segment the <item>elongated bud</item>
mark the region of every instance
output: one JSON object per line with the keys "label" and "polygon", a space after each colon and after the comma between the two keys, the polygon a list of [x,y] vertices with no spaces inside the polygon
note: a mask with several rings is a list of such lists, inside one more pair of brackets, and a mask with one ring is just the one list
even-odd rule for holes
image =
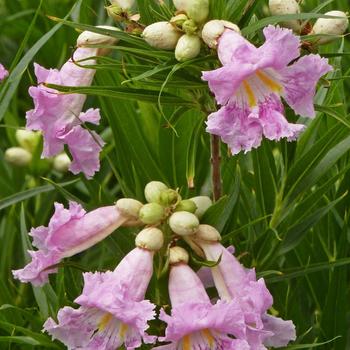
{"label": "elongated bud", "polygon": [[[349,21],[346,14],[341,11],[332,11],[325,13],[325,15],[341,17],[342,18],[320,18],[316,21],[311,34],[338,35],[342,35],[346,31],[349,24]],[[337,39],[330,37],[323,37],[318,39],[317,44],[325,44],[331,41]]]}
{"label": "elongated bud", "polygon": [[180,200],[181,202],[181,197],[178,192],[172,189],[168,189],[163,191],[160,193],[160,204],[161,204],[167,207],[168,206],[176,205]]}
{"label": "elongated bud", "polygon": [[30,164],[32,159],[32,154],[27,150],[23,148],[19,147],[10,147],[12,148],[8,148],[5,152],[5,160],[9,163],[15,166],[22,167],[26,166]]}
{"label": "elongated bud", "polygon": [[209,225],[203,224],[201,224],[195,234],[194,240],[195,239],[199,239],[204,241],[213,242],[218,242],[221,240],[221,236],[219,232],[213,227]]}
{"label": "elongated bud", "polygon": [[[117,40],[117,39],[108,35],[105,35],[89,31],[85,31],[81,33],[77,39],[77,45],[78,47],[82,47],[86,45],[105,44],[113,44],[118,41]],[[97,28],[106,29],[115,31],[119,31],[119,29],[115,27],[109,26],[97,26]]]}
{"label": "elongated bud", "polygon": [[211,48],[216,48],[218,44],[218,40],[223,33],[226,29],[230,29],[235,31],[240,34],[240,30],[239,27],[235,24],[231,22],[223,20],[211,20],[205,24],[202,30],[202,38],[205,43]]}
{"label": "elongated bud", "polygon": [[189,260],[189,255],[187,251],[184,248],[176,246],[169,249],[169,264],[172,265],[180,263],[184,263],[187,264]]}
{"label": "elongated bud", "polygon": [[169,221],[169,225],[172,230],[172,231],[181,236],[185,236],[194,234],[198,229],[199,225],[199,221],[197,217],[193,214],[185,211],[178,211],[180,212],[176,212],[171,215]]}
{"label": "elongated bud", "polygon": [[208,208],[212,205],[212,201],[209,197],[205,196],[197,196],[189,199],[191,200],[196,204],[197,208],[195,212],[195,215],[199,218],[201,218]]}
{"label": "elongated bud", "polygon": [[121,198],[116,202],[116,206],[121,213],[125,216],[129,217],[136,220],[139,218],[139,212],[143,205],[142,203],[134,199],[130,198]]}
{"label": "elongated bud", "polygon": [[176,206],[175,211],[186,211],[194,214],[197,209],[197,207],[195,203],[191,200],[187,199],[188,200],[183,200]]}
{"label": "elongated bud", "polygon": [[144,193],[147,202],[151,203],[153,202],[160,203],[160,198],[161,192],[167,190],[168,188],[164,183],[157,181],[151,181],[145,186]]}
{"label": "elongated bud", "polygon": [[71,164],[71,160],[66,153],[62,153],[54,157],[53,164],[53,168],[57,171],[61,173],[66,173],[68,170]]}
{"label": "elongated bud", "polygon": [[139,217],[140,219],[143,223],[152,225],[157,224],[164,220],[166,216],[164,207],[157,203],[149,203],[144,205],[143,205],[141,209],[140,208]]}
{"label": "elongated bud", "polygon": [[19,145],[23,148],[32,153],[36,148],[40,140],[41,135],[40,132],[35,131],[18,129],[16,132],[16,135],[15,135]]}
{"label": "elongated bud", "polygon": [[[269,0],[269,7],[271,15],[276,16],[281,15],[298,14],[300,13],[300,9],[299,5],[296,0]],[[301,25],[299,20],[292,20],[290,21],[286,21],[281,23],[282,26],[292,29],[297,32],[300,32]]]}
{"label": "elongated bud", "polygon": [[171,50],[175,49],[177,43],[181,35],[181,34],[173,25],[168,22],[163,21],[161,22],[157,22],[150,25],[145,28],[142,34],[142,36],[149,45],[158,49]]}
{"label": "elongated bud", "polygon": [[133,7],[135,3],[135,0],[109,0],[111,4],[118,6],[122,9],[125,10],[127,10]]}
{"label": "elongated bud", "polygon": [[163,233],[160,229],[152,227],[150,228],[146,228],[139,232],[135,240],[135,243],[137,247],[142,248],[153,251],[157,251],[161,249],[164,243],[164,240]]}
{"label": "elongated bud", "polygon": [[179,14],[171,18],[170,22],[171,24],[176,26],[180,28],[182,28],[182,26],[188,19],[188,18],[185,14],[181,13],[183,14]]}
{"label": "elongated bud", "polygon": [[209,13],[209,0],[173,0],[173,2],[177,10],[186,12],[186,13],[190,18],[199,23],[201,23],[205,21],[208,17]]}
{"label": "elongated bud", "polygon": [[197,57],[200,52],[201,45],[201,41],[199,37],[198,36],[185,34],[179,40],[176,46],[175,52],[175,56],[177,60],[181,62],[189,60],[194,58]]}

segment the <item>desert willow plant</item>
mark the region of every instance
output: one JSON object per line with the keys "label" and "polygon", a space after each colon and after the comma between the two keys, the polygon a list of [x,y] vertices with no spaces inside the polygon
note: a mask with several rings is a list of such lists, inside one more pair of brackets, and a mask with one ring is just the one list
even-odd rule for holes
{"label": "desert willow plant", "polygon": [[[137,186],[141,195],[118,199],[115,204],[103,205],[95,204],[93,210],[87,211],[77,201],[70,201],[68,209],[56,201],[54,213],[46,226],[37,226],[29,232],[35,250],[30,249],[27,264],[13,272],[14,278],[44,289],[65,264],[65,260],[88,250],[100,242],[108,240],[118,228],[116,241],[124,239],[125,232],[132,231],[133,249],[126,254],[108,271],[83,273],[84,287],[74,301],[78,306],[64,306],[47,318],[42,330],[71,349],[113,350],[123,347],[127,349],[148,348],[168,350],[259,350],[283,347],[296,340],[296,331],[293,321],[278,317],[273,307],[273,297],[266,285],[264,278],[257,276],[254,268],[247,268],[239,261],[234,247],[219,234],[223,226],[208,223],[214,212],[220,218],[227,209],[220,204],[222,194],[221,153],[226,144],[231,157],[260,148],[264,139],[278,142],[282,140],[295,141],[307,130],[305,119],[291,122],[285,111],[285,103],[298,117],[315,118],[314,100],[318,82],[334,69],[327,59],[316,53],[305,53],[301,39],[297,34],[303,30],[299,20],[281,21],[287,28],[277,25],[267,25],[262,30],[263,44],[253,44],[235,23],[213,17],[209,0],[174,1],[171,7],[160,1],[157,8],[160,20],[144,24],[136,12],[136,4],[132,1],[113,0],[106,10],[119,26],[86,26],[67,21],[63,23],[84,30],[79,36],[72,57],[59,69],[47,69],[35,64],[37,84],[28,90],[35,107],[26,114],[28,130],[41,131],[43,138],[43,157],[56,156],[56,169],[70,170],[74,174],[83,173],[87,179],[100,176],[100,155],[107,142],[94,130],[90,130],[86,123],[98,126],[101,121],[100,109],[89,108],[83,113],[86,94],[123,96],[141,101],[141,107],[132,113],[143,114],[142,102],[155,102],[169,129],[176,134],[172,123],[178,123],[178,112],[183,108],[200,110],[199,126],[206,125],[205,131],[210,135],[210,155],[206,157],[207,167],[211,164],[212,197],[183,195],[180,186],[169,186],[162,181],[146,182],[149,177],[161,178],[162,171],[146,169],[145,164],[158,166],[145,146],[137,156],[138,163],[126,161],[115,168],[109,156],[105,154],[125,194],[132,191],[128,177],[118,173],[120,167],[132,174],[140,173],[146,186]],[[343,16],[317,21],[310,34],[341,36],[347,27],[347,18]],[[99,75],[108,64],[119,67],[128,75],[122,86],[99,86]],[[118,120],[105,116],[114,132],[121,130],[118,152],[144,144],[137,127],[132,141],[124,138],[123,127],[118,128]],[[299,14],[298,4],[278,6],[271,0],[270,7],[272,14]],[[116,64],[107,54],[118,49],[133,55],[131,62]],[[191,188],[198,161],[187,161],[187,181]],[[187,147],[196,150],[202,135],[199,128],[192,136],[194,142]],[[14,164],[21,157],[8,152],[7,159]],[[276,214],[269,229],[274,230],[280,217]],[[32,154],[27,150],[26,166],[32,161]],[[150,129],[151,138],[159,134],[159,129]],[[114,83],[112,71],[105,79]],[[97,71],[97,87],[91,86]],[[328,41],[319,39],[314,48]],[[283,200],[275,212],[280,214]],[[1,78],[7,79],[5,70]]]}

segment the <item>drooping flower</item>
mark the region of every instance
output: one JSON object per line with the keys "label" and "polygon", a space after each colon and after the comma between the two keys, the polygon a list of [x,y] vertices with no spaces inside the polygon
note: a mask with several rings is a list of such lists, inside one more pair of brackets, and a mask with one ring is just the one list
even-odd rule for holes
{"label": "drooping flower", "polygon": [[62,259],[72,256],[89,248],[104,239],[116,229],[128,221],[130,218],[120,212],[116,206],[107,206],[96,209],[88,213],[78,204],[74,202],[69,202],[69,209],[65,209],[62,204],[55,203],[55,211],[47,227],[43,226],[32,228],[29,234],[33,237],[33,246],[37,247],[38,251],[28,251],[32,259],[31,262],[22,269],[13,271],[14,277],[24,282],[30,282],[34,285],[44,285],[48,280],[48,275],[57,272],[57,267],[53,266],[59,263]]}
{"label": "drooping flower", "polygon": [[[54,69],[46,69],[35,63],[34,65],[38,86],[29,87],[29,93],[34,101],[34,109],[27,112],[27,129],[42,131],[44,139],[44,147],[42,155],[44,158],[54,156],[62,152],[66,143],[73,159],[69,170],[75,174],[82,172],[89,178],[93,176],[95,172],[99,170],[99,154],[104,143],[97,133],[84,128],[81,124],[88,123],[98,125],[100,120],[100,109],[89,109],[85,112],[81,112],[87,95],[79,94],[61,94],[56,90],[42,85],[46,83],[68,86],[90,86],[95,73],[94,69],[85,68],[81,66],[96,64],[96,60],[87,58],[98,56],[99,48],[89,48],[79,47],[74,53],[72,58],[65,63],[60,70]],[[112,44],[116,39],[93,33],[91,35],[94,39],[99,38],[98,43]],[[85,31],[82,35],[89,45],[90,43],[86,38]],[[78,65],[74,62],[82,60]]]}
{"label": "drooping flower", "polygon": [[113,272],[99,273],[84,273],[84,288],[82,294],[74,301],[81,306],[77,309],[69,307],[62,308],[58,313],[58,324],[51,317],[44,323],[44,328],[54,339],[58,339],[66,345],[69,350],[81,349],[92,350],[115,350],[124,344],[127,350],[138,348],[142,344],[142,340],[147,343],[153,343],[156,338],[147,334],[148,321],[154,319],[155,314],[154,310],[155,306],[149,300],[144,300],[146,291],[153,272],[153,256],[155,252],[137,247],[128,254],[123,259]]}
{"label": "drooping flower", "polygon": [[8,72],[2,64],[0,62],[0,81],[4,80],[7,77],[9,73]]}
{"label": "drooping flower", "polygon": [[[223,67],[212,71],[203,72],[203,79],[208,81],[210,90],[214,93],[217,102],[222,106],[220,110],[210,115],[207,122],[207,131],[221,137],[224,142],[228,144],[233,154],[238,154],[241,150],[248,151],[259,146],[264,136],[271,140],[278,140],[283,137],[292,140],[296,139],[305,126],[300,124],[291,124],[285,119],[283,105],[281,101],[281,96],[296,113],[306,117],[315,117],[313,102],[317,82],[321,77],[332,69],[327,60],[317,55],[311,54],[300,58],[300,39],[289,30],[276,27],[270,25],[264,29],[265,42],[261,47],[257,48],[250,43],[235,31],[227,29],[218,40],[218,55]],[[295,63],[289,64],[297,58],[299,58]]]}
{"label": "drooping flower", "polygon": [[[273,305],[273,299],[266,286],[263,278],[257,280],[254,269],[247,269],[243,267],[230,251],[217,242],[206,242],[202,240],[195,241],[203,250],[207,259],[213,261],[217,261],[221,257],[219,264],[215,267],[211,268],[213,281],[220,297],[223,300],[231,300],[235,298],[238,300],[243,313],[245,322],[247,326],[246,333],[246,339],[249,344],[251,350],[262,350],[269,346],[279,347],[286,346],[288,342],[296,339],[295,328],[292,321],[286,321],[276,317],[267,314],[267,310]],[[206,285],[210,285],[206,271],[202,271],[200,275],[205,277]]]}
{"label": "drooping flower", "polygon": [[170,261],[171,265],[169,280],[169,294],[172,306],[171,316],[167,314],[162,310],[160,314],[160,319],[167,323],[166,335],[158,340],[171,343],[155,348],[158,350],[188,350],[192,349],[211,350],[227,349],[238,350],[250,350],[246,341],[238,338],[244,338],[245,334],[245,327],[244,320],[240,306],[236,299],[225,301],[220,300],[214,305],[211,303],[203,285],[197,275],[186,263],[186,252],[180,256],[184,250],[179,247],[175,247],[174,254],[170,253]]}

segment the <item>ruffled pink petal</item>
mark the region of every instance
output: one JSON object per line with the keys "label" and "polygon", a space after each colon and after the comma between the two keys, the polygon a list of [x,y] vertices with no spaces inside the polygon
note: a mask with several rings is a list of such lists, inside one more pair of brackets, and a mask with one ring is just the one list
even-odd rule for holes
{"label": "ruffled pink petal", "polygon": [[4,80],[9,74],[9,73],[1,63],[0,64],[0,81]]}
{"label": "ruffled pink petal", "polygon": [[280,318],[265,314],[263,317],[264,329],[265,329],[273,333],[273,336],[267,337],[263,344],[268,347],[282,347],[287,346],[290,341],[294,341],[296,338],[296,334],[295,327],[292,321],[288,320],[286,321]]}
{"label": "ruffled pink petal", "polygon": [[80,121],[85,122],[90,122],[90,123],[98,125],[100,121],[101,118],[100,111],[99,109],[95,109],[91,108],[84,112],[80,113],[79,118]]}
{"label": "ruffled pink petal", "polygon": [[67,133],[63,138],[65,142],[68,146],[73,159],[69,169],[74,175],[80,172],[83,172],[87,178],[91,178],[100,168],[100,164],[99,155],[101,151],[104,144],[103,140],[101,139],[99,135],[92,131],[88,131],[80,126],[75,126],[72,130]]}
{"label": "ruffled pink petal", "polygon": [[284,97],[287,103],[293,108],[296,113],[306,117],[314,118],[315,114],[313,102],[316,89],[316,85],[319,79],[325,74],[333,69],[328,63],[328,60],[317,55],[311,54],[300,58],[297,62],[292,65],[285,68],[279,72],[282,77],[285,90]]}
{"label": "ruffled pink petal", "polygon": [[260,63],[261,67],[270,67],[278,70],[286,66],[292,61],[300,56],[300,39],[298,36],[294,35],[292,30],[285,28],[277,27],[270,25],[265,27],[263,31],[266,41],[262,46],[258,48],[258,53],[261,58]]}

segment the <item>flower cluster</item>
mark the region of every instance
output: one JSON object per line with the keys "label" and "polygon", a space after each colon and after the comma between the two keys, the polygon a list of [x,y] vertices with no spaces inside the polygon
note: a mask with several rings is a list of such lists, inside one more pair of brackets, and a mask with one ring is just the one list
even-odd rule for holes
{"label": "flower cluster", "polygon": [[[65,307],[58,312],[57,321],[51,318],[44,323],[44,330],[71,349],[113,350],[123,345],[128,349],[136,349],[143,343],[155,344],[155,349],[164,350],[216,349],[261,350],[269,346],[280,347],[295,339],[295,329],[293,323],[267,314],[273,301],[263,279],[257,279],[254,269],[245,269],[234,256],[231,251],[220,244],[220,234],[214,227],[200,223],[201,217],[211,205],[210,198],[203,196],[183,200],[177,190],[171,189],[161,182],[152,181],[145,188],[146,204],[130,198],[119,199],[115,205],[99,208],[87,213],[79,204],[71,202],[68,210],[56,202],[55,212],[47,227],[41,226],[30,231],[36,251],[29,251],[32,261],[23,269],[12,272],[20,281],[41,285],[48,281],[48,275],[56,272],[59,263],[65,258],[81,252],[101,241],[120,226],[145,226],[136,236],[134,249],[125,256],[114,271],[90,273],[84,273],[84,287],[82,293],[75,301],[79,308]],[[148,322],[156,318],[155,304],[144,298],[153,274],[153,258],[156,253],[158,263],[157,271],[170,266],[168,286],[171,308],[162,307],[157,320],[167,323],[165,335],[147,333],[149,326]],[[196,272],[189,265],[189,247],[204,259],[218,262],[210,268],[203,268]],[[217,298],[211,301],[204,286],[215,286],[217,290]],[[162,261],[163,267],[158,265]]]}

